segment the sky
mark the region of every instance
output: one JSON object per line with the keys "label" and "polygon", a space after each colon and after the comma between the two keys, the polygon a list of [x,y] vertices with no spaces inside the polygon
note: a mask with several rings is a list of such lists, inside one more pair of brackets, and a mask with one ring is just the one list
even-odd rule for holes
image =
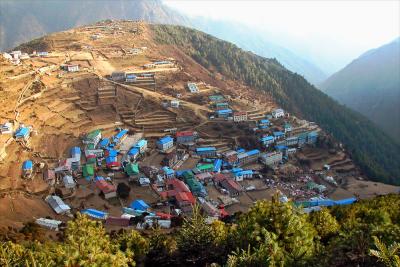
{"label": "sky", "polygon": [[368,50],[382,45],[400,36],[400,1],[390,1],[386,0],[374,1],[347,1],[343,0],[327,1],[291,1],[287,0],[279,1],[251,1],[191,0],[187,1],[179,0],[163,0],[165,4],[189,16],[203,16],[215,19],[228,20],[242,23],[252,27],[266,34],[277,44],[285,47],[312,60],[319,60],[323,65],[325,60],[335,66],[331,67],[336,70]]}

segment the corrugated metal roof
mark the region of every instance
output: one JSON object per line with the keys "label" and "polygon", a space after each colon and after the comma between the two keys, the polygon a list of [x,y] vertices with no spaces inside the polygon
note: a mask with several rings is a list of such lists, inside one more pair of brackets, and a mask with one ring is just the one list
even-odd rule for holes
{"label": "corrugated metal roof", "polygon": [[232,113],[232,110],[230,109],[226,109],[222,110],[218,110],[217,113],[220,114],[227,114]]}
{"label": "corrugated metal roof", "polygon": [[22,165],[22,169],[25,170],[29,170],[33,168],[33,162],[30,160],[26,160],[28,161],[24,161]]}
{"label": "corrugated metal roof", "polygon": [[251,150],[247,152],[248,156],[250,156],[255,155],[260,153],[261,152],[257,149],[253,149],[255,150]]}
{"label": "corrugated metal roof", "polygon": [[159,144],[165,144],[171,142],[173,142],[173,138],[169,136],[166,136],[162,138],[157,141]]}
{"label": "corrugated metal roof", "polygon": [[216,148],[214,147],[199,147],[201,148],[196,148],[196,152],[207,152],[216,151]]}
{"label": "corrugated metal roof", "polygon": [[99,219],[106,219],[108,215],[108,213],[107,213],[99,210],[93,209],[86,209],[81,211],[82,214],[85,214],[91,217]]}

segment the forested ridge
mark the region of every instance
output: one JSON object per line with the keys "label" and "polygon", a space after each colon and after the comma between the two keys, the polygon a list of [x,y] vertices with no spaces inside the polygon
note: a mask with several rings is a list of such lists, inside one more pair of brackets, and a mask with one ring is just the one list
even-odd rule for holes
{"label": "forested ridge", "polygon": [[43,230],[34,224],[28,223],[17,234],[10,231],[1,237],[0,248],[0,266],[227,266],[231,267],[266,266],[358,266],[362,267],[399,266],[400,240],[400,195],[381,196],[370,200],[364,200],[349,206],[340,206],[330,209],[325,208],[320,211],[307,214],[290,202],[282,203],[277,193],[271,201],[259,201],[246,213],[238,213],[222,221],[217,220],[209,225],[196,206],[192,218],[184,218],[183,223],[168,234],[156,228],[141,233],[135,230],[114,231],[108,234],[100,221],[91,220],[80,214],[73,220],[69,221],[65,230],[58,235],[59,241],[51,241],[44,238]]}
{"label": "forested ridge", "polygon": [[161,44],[172,45],[176,46],[189,55],[200,64],[212,71],[215,70],[230,79],[241,81],[250,86],[266,92],[271,95],[278,105],[291,112],[301,116],[310,121],[314,121],[338,140],[343,143],[350,153],[353,159],[372,180],[399,185],[400,163],[400,146],[390,137],[363,116],[338,103],[306,81],[302,76],[293,73],[286,69],[274,59],[267,59],[242,50],[230,43],[218,39],[210,35],[186,27],[165,25],[152,25],[155,41]]}

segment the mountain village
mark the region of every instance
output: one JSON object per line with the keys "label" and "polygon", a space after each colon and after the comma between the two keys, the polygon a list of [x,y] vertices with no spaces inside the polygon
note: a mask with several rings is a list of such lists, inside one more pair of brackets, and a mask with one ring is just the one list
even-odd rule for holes
{"label": "mountain village", "polygon": [[[162,228],[173,228],[181,217],[190,215],[195,204],[199,206],[209,222],[245,211],[257,200],[268,199],[278,191],[281,201],[293,200],[307,212],[318,210],[324,206],[345,205],[375,194],[373,183],[366,182],[346,151],[315,124],[290,114],[271,101],[269,96],[208,72],[179,51],[154,44],[144,23],[135,21],[107,21],[54,34],[3,55],[0,67],[0,103],[2,110],[0,117],[0,173],[5,175],[1,177],[0,202],[4,219],[22,217],[24,221],[34,220],[37,224],[56,231],[77,212],[102,221],[109,230],[127,227],[146,229],[157,225]],[[387,192],[396,192],[397,187],[386,185]],[[13,95],[6,100],[4,94]]]}

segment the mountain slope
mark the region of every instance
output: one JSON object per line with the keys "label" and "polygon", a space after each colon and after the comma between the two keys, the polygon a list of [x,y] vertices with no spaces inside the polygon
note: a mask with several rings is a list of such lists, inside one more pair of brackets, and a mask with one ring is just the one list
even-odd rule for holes
{"label": "mountain slope", "polygon": [[400,184],[399,176],[400,170],[400,156],[398,152],[400,147],[395,143],[384,133],[364,117],[339,104],[307,82],[304,78],[289,71],[273,59],[266,59],[251,53],[243,51],[234,45],[198,31],[178,26],[153,25],[154,37],[161,44],[177,46],[199,63],[213,72],[218,72],[231,79],[239,80],[259,90],[264,91],[271,95],[277,103],[290,112],[303,115],[306,119],[317,122],[322,128],[329,132],[346,146],[356,161],[371,179],[394,184]]}
{"label": "mountain slope", "polygon": [[49,33],[63,30],[105,19],[122,19],[145,20],[151,22],[173,24],[187,24],[187,19],[166,7],[158,0],[138,0],[134,1],[118,0],[106,0],[98,1],[94,0],[76,1],[63,0],[53,1],[32,1],[28,0],[10,1],[0,1],[0,49],[9,49],[21,43]]}
{"label": "mountain slope", "polygon": [[330,77],[320,86],[323,91],[347,106],[361,113],[369,118],[400,143],[400,66],[399,62],[400,58],[400,38],[392,42],[376,49],[371,50],[365,53],[341,70]]}
{"label": "mountain slope", "polygon": [[312,83],[317,84],[326,79],[327,75],[307,60],[284,48],[271,42],[259,33],[248,27],[235,23],[202,18],[188,18],[171,9],[160,1],[155,0],[138,0],[134,1],[120,0],[107,0],[97,1],[93,0],[75,1],[60,0],[56,1],[6,1],[0,1],[0,8],[3,12],[0,17],[0,49],[8,49],[21,43],[49,33],[67,29],[105,19],[142,19],[150,22],[191,26],[220,38],[234,43],[244,49],[249,50],[268,58],[276,58],[287,68],[302,75]]}
{"label": "mountain slope", "polygon": [[327,78],[326,74],[314,64],[283,47],[273,43],[260,33],[249,27],[233,22],[218,21],[210,19],[196,18],[190,20],[195,28],[210,34],[219,38],[233,43],[245,50],[248,50],[267,58],[275,58],[287,68],[292,71],[301,74],[309,81],[314,84],[318,84]]}

